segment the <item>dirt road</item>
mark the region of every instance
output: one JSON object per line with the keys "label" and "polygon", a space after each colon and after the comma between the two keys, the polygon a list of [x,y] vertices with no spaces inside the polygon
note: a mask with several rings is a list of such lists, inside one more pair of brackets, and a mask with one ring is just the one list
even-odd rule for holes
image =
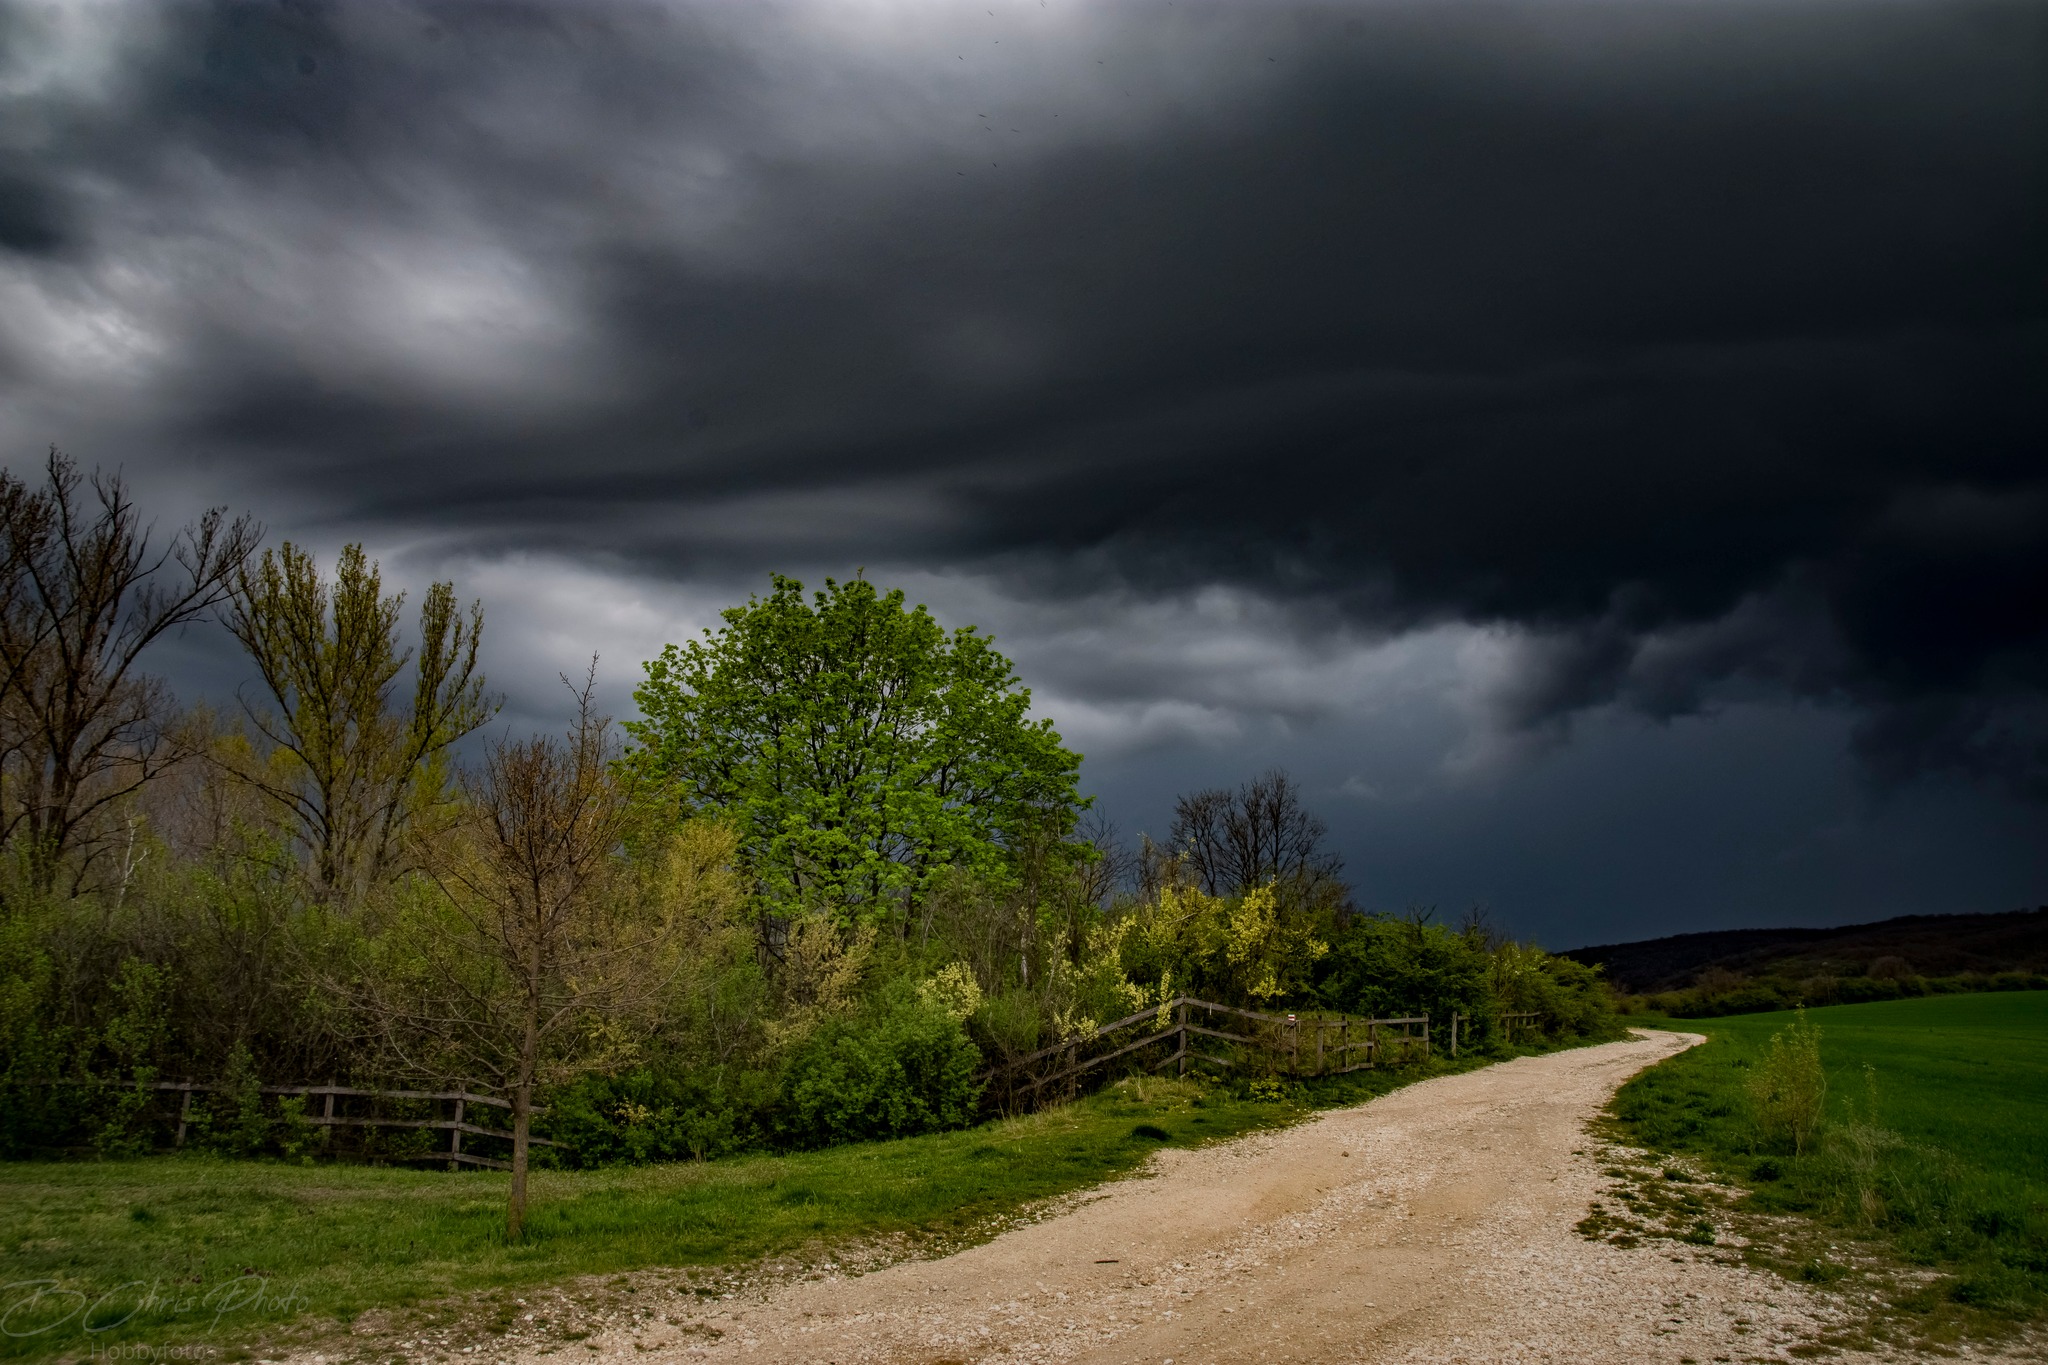
{"label": "dirt road", "polygon": [[553,1357],[714,1360],[846,1365],[987,1361],[1231,1363],[1432,1361],[1695,1362],[1777,1359],[1839,1318],[1839,1307],[1816,1295],[1675,1243],[1651,1241],[1630,1250],[1584,1239],[1573,1230],[1603,1183],[1584,1125],[1626,1077],[1698,1040],[1661,1032],[1429,1081],[1286,1130],[1197,1151],[1162,1151],[1148,1177],[1114,1183],[1075,1209],[942,1260],[903,1264],[872,1274],[801,1282],[719,1303],[679,1297],[634,1325],[614,1328]]}

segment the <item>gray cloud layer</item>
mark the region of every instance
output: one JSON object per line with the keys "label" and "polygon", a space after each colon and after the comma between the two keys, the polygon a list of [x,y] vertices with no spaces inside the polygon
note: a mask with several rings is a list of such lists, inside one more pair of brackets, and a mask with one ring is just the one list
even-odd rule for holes
{"label": "gray cloud layer", "polygon": [[891,565],[976,584],[1043,646],[1057,693],[1074,707],[1189,706],[1223,727],[1318,709],[1271,676],[1189,692],[1175,647],[1060,654],[1090,617],[1203,619],[1199,601],[1256,603],[1257,631],[1209,623],[1215,639],[1261,640],[1300,679],[1419,631],[1503,632],[1475,704],[1506,731],[1540,736],[1613,706],[1669,721],[1748,696],[1811,701],[1844,715],[1865,775],[1894,780],[1946,773],[2048,796],[2048,313],[2043,294],[2048,18],[2033,4],[1199,4],[334,6],[287,2],[142,10],[0,9],[0,433],[14,450],[48,440],[259,506],[279,524],[374,533],[444,562],[537,554],[641,583],[752,581],[766,567]]}

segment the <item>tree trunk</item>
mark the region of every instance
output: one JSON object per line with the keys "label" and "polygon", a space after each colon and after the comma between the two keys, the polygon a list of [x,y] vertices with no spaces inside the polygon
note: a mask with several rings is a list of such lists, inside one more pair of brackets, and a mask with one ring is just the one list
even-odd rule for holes
{"label": "tree trunk", "polygon": [[513,1091],[513,1150],[511,1162],[511,1177],[508,1201],[507,1242],[515,1244],[521,1241],[527,1202],[527,1180],[529,1140],[531,1084],[523,1081]]}
{"label": "tree trunk", "polygon": [[527,1179],[532,1090],[537,1063],[539,1030],[538,1003],[530,994],[524,1023],[519,1066],[513,1091],[513,1147],[511,1177],[508,1199],[507,1244],[516,1244],[522,1238],[527,1199]]}

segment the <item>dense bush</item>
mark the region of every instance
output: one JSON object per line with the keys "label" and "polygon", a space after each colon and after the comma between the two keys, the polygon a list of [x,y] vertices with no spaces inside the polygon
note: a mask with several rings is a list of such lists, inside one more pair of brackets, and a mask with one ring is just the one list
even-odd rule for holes
{"label": "dense bush", "polygon": [[1542,1028],[1553,1037],[1591,1037],[1613,1033],[1617,1026],[1615,1002],[1602,975],[1597,969],[1558,955],[1543,954],[1534,971],[1528,974],[1526,988],[1516,1000],[1515,1009],[1536,1011]]}
{"label": "dense bush", "polygon": [[982,1059],[955,1010],[899,981],[859,1014],[827,1022],[798,1049],[790,1063],[783,1131],[788,1140],[802,1146],[912,1135],[961,1126],[973,1120],[981,1086],[975,1077]]}
{"label": "dense bush", "polygon": [[588,1076],[551,1094],[542,1132],[560,1146],[554,1155],[560,1164],[576,1168],[657,1161],[710,1159],[760,1147],[766,1143],[778,1095],[775,1076],[751,1069],[722,1075],[674,1074],[642,1066],[618,1076]]}
{"label": "dense bush", "polygon": [[[1302,911],[1263,896],[1128,896],[1075,913],[1068,883],[1052,882],[1034,904],[1010,884],[961,880],[933,910],[921,939],[886,939],[823,919],[784,927],[778,959],[761,952],[761,927],[737,915],[699,925],[652,1033],[620,1039],[615,1062],[547,1090],[539,1133],[560,1144],[543,1158],[575,1166],[704,1158],[779,1146],[807,1146],[955,1127],[977,1117],[977,1072],[1184,992],[1272,1010],[1321,1009],[1368,1015],[1463,1014],[1467,1047],[1493,1042],[1500,1011],[1533,1010],[1550,1036],[1593,1036],[1609,1026],[1607,995],[1595,971],[1538,951],[1412,917]],[[151,1088],[158,1079],[195,1079],[228,1087],[193,1099],[186,1145],[233,1155],[298,1156],[322,1151],[290,1104],[258,1093],[259,1084],[334,1080],[368,1086],[402,1080],[375,1028],[333,984],[350,971],[406,970],[391,932],[403,907],[375,900],[342,917],[308,900],[275,865],[250,856],[215,869],[160,847],[118,900],[14,895],[0,918],[0,1155],[138,1152],[167,1144],[177,1120],[176,1097]],[[427,1146],[367,1128],[347,1135],[354,1154],[400,1160]]]}
{"label": "dense bush", "polygon": [[[318,985],[342,928],[296,895],[288,879],[247,863],[226,874],[182,858],[154,839],[140,845],[140,869],[117,897],[38,894],[12,883],[0,892],[0,1156],[88,1148],[109,1155],[150,1149],[168,1136],[174,1114],[153,1081],[190,1079],[263,1083],[346,1077],[350,1072],[349,1021]],[[234,1151],[251,1145],[220,1136],[223,1100],[201,1105],[208,1141]]]}
{"label": "dense bush", "polygon": [[1302,1004],[1376,1016],[1425,1014],[1445,1026],[1454,1012],[1466,1020],[1467,1035],[1482,1046],[1500,1038],[1498,1016],[1504,1013],[1534,1013],[1538,1031],[1550,1037],[1600,1036],[1614,1029],[1614,1002],[1598,970],[1526,945],[1496,940],[1474,927],[1456,931],[1418,916],[1354,915],[1331,935],[1331,948]]}
{"label": "dense bush", "polygon": [[1484,943],[1416,917],[1400,918],[1367,915],[1354,917],[1334,934],[1330,952],[1317,974],[1309,998],[1327,1008],[1380,1017],[1426,1013],[1445,1021],[1455,1011],[1470,1017],[1489,1010],[1489,955]]}
{"label": "dense bush", "polygon": [[1803,1155],[1819,1129],[1825,1113],[1827,1078],[1821,1059],[1819,1030],[1808,1022],[1802,1009],[1790,1027],[1772,1035],[1767,1048],[1751,1070],[1746,1089],[1759,1135],[1767,1145],[1787,1145],[1794,1155]]}
{"label": "dense bush", "polygon": [[1214,895],[1172,876],[1150,897],[1131,909],[1128,932],[1118,940],[1122,964],[1129,978],[1163,997],[1185,993],[1213,999],[1261,1005],[1297,999],[1307,994],[1330,947],[1318,916],[1295,911],[1267,885],[1234,896]]}

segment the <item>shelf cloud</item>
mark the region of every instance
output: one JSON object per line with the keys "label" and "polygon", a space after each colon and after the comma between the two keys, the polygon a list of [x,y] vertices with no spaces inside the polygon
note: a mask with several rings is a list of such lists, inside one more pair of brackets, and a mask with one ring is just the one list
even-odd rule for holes
{"label": "shelf cloud", "polygon": [[[1868,795],[1931,785],[2006,804],[2031,840],[2048,797],[2048,285],[2048,15],[2031,3],[1199,3],[340,5],[293,1],[144,8],[0,5],[0,437],[13,464],[56,442],[88,463],[120,464],[166,499],[243,504],[301,539],[363,536],[424,572],[525,585],[504,607],[520,639],[632,649],[785,571],[885,576],[996,627],[1041,693],[1095,732],[1115,787],[1175,746],[1255,765],[1314,727],[1440,729],[1433,772],[1570,747],[1584,724],[1667,726],[1755,706],[1817,717]],[[574,641],[575,607],[536,585],[547,574],[613,603]],[[2039,855],[2002,843],[1996,895],[2048,873]],[[1331,767],[1332,799],[1387,787]]]}

